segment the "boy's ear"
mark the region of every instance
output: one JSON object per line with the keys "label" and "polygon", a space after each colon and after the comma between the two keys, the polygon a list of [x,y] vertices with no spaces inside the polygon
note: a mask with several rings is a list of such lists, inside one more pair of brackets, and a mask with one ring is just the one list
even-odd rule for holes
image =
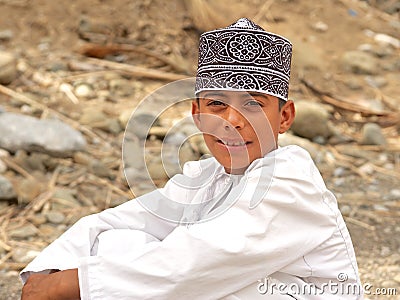
{"label": "boy's ear", "polygon": [[285,104],[281,109],[281,118],[279,132],[281,134],[287,131],[291,126],[294,120],[295,116],[295,108],[294,103],[292,100],[288,100]]}
{"label": "boy's ear", "polygon": [[192,117],[197,128],[201,131],[200,113],[199,105],[199,101],[196,99],[192,101]]}

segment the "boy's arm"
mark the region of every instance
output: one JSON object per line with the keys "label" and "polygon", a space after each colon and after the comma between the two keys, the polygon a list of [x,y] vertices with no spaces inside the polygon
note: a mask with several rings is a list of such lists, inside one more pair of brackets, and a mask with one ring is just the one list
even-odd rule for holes
{"label": "boy's arm", "polygon": [[49,300],[53,299],[62,300],[73,300],[80,299],[80,294],[78,276],[78,269],[73,269],[54,273],[46,275],[40,274],[35,274],[31,275],[24,286],[22,291],[21,300],[36,300],[34,299]]}
{"label": "boy's arm", "polygon": [[97,214],[85,217],[80,220],[61,236],[41,252],[38,257],[29,264],[21,273],[21,278],[24,283],[31,274],[39,272],[43,274],[49,273],[51,269],[60,270],[74,269],[78,267],[80,257],[87,257],[96,254],[97,241],[99,234],[105,231],[113,229],[133,229],[142,231],[160,240],[162,240],[177,225],[163,220],[147,212],[135,199],[116,207]]}
{"label": "boy's arm", "polygon": [[103,299],[118,294],[120,299],[219,299],[254,283],[255,287],[258,280],[283,268],[312,250],[329,238],[335,229],[335,217],[328,207],[324,205],[319,192],[309,183],[297,182],[288,189],[275,186],[270,188],[267,198],[254,209],[249,209],[248,195],[243,193],[239,200],[228,210],[218,217],[203,223],[199,223],[188,227],[180,226],[171,232],[162,242],[154,244],[133,255],[130,259],[118,257],[88,257],[80,259],[79,276],[82,299]]}

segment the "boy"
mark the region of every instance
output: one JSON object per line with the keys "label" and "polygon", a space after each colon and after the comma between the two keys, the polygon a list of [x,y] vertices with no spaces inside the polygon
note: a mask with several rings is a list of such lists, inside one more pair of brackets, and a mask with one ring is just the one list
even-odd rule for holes
{"label": "boy", "polygon": [[[120,206],[82,219],[47,248],[20,273],[25,284],[22,299],[269,299],[360,299],[362,295],[355,256],[351,240],[332,193],[326,189],[323,180],[306,151],[296,146],[277,148],[277,134],[287,131],[295,116],[294,103],[287,98],[290,72],[291,44],[284,38],[266,31],[246,18],[240,20],[228,27],[204,33],[201,37],[198,70],[196,80],[196,99],[192,104],[193,120],[203,133],[205,141],[214,158],[185,164],[183,175],[174,176],[164,187]],[[180,215],[180,223],[169,222],[166,217],[170,213]],[[183,207],[178,205],[174,206],[174,201],[187,204]]]}

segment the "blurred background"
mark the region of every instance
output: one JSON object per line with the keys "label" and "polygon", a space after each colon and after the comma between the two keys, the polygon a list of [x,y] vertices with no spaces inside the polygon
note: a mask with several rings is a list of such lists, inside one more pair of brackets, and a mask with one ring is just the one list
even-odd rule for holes
{"label": "blurred background", "polygon": [[[146,171],[133,154],[122,163],[121,153],[125,127],[133,110],[144,97],[169,82],[195,75],[199,35],[204,31],[227,26],[241,17],[249,18],[267,30],[286,37],[293,42],[293,52],[290,96],[295,102],[298,113],[291,132],[281,137],[280,145],[299,144],[311,153],[330,189],[335,193],[355,246],[362,281],[371,285],[367,299],[400,299],[394,292],[400,293],[400,141],[400,0],[367,1],[353,0],[261,0],[238,1],[174,0],[170,1],[150,0],[72,0],[68,1],[32,0],[0,0],[0,299],[19,299],[21,286],[17,274],[42,249],[81,217],[122,203],[135,196],[130,190],[124,175],[135,176],[137,191],[146,191],[164,184],[168,177],[160,157],[160,147],[169,128],[189,114],[189,102],[173,107],[154,119],[154,108],[163,104],[164,99],[157,99],[144,110],[124,146],[126,152],[142,154],[141,143],[145,143]],[[197,159],[208,152],[200,135],[187,139],[195,131],[194,124],[187,122],[166,142],[179,162]],[[153,185],[140,178],[145,171],[153,178]],[[143,131],[152,124],[149,134]]]}

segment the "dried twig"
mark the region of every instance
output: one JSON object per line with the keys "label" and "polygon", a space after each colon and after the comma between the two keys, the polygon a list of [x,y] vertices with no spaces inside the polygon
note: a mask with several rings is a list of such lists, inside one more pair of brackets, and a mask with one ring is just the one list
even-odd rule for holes
{"label": "dried twig", "polygon": [[304,77],[299,79],[305,86],[320,96],[322,100],[330,104],[343,109],[350,111],[361,113],[365,115],[385,117],[385,120],[379,120],[380,123],[387,123],[392,125],[397,124],[400,120],[400,114],[389,111],[378,111],[366,108],[356,104],[347,101],[342,97],[338,96],[334,96],[327,92],[324,92],[317,88],[315,85],[308,81]]}
{"label": "dried twig", "polygon": [[88,182],[92,183],[92,184],[104,186],[105,185],[118,194],[127,198],[128,199],[134,198],[133,197],[133,196],[130,192],[126,192],[124,191],[112,184],[108,181],[93,174],[89,174],[89,178]]}
{"label": "dried twig", "polygon": [[351,224],[357,225],[368,230],[375,231],[375,227],[359,220],[355,219],[351,217],[345,217],[346,222],[353,223]]}
{"label": "dried twig", "polygon": [[2,160],[7,166],[23,176],[28,179],[34,180],[35,178],[30,174],[22,167],[20,166],[15,162],[11,159],[7,157],[1,157]]}
{"label": "dried twig", "polygon": [[188,78],[188,76],[179,74],[165,72],[151,69],[143,67],[135,66],[127,64],[118,63],[110,61],[93,58],[88,58],[88,61],[103,67],[106,67],[115,70],[120,70],[128,73],[133,76],[138,77],[156,79],[161,80],[172,81],[186,79]]}
{"label": "dried twig", "polygon": [[96,58],[103,58],[110,54],[114,54],[120,52],[132,52],[142,54],[156,59],[170,66],[174,69],[179,72],[183,72],[187,74],[188,70],[186,69],[185,65],[179,64],[164,55],[159,54],[139,46],[132,45],[126,44],[103,44],[105,45],[91,43],[87,43],[80,48],[79,52],[84,55]]}

